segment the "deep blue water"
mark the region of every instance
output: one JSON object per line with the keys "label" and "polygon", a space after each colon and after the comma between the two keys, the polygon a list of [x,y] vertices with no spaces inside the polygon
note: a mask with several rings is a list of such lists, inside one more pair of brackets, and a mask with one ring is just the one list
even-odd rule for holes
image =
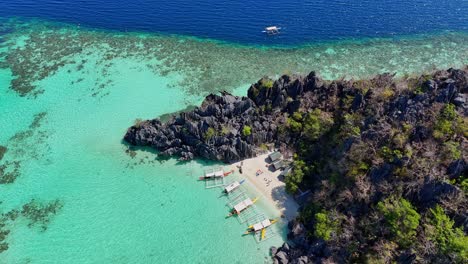
{"label": "deep blue water", "polygon": [[[143,31],[182,34],[243,43],[266,44],[283,44],[290,45],[341,39],[369,37],[384,37],[444,31],[468,31],[468,0],[296,0],[111,0],[0,0],[0,17],[12,16],[42,18],[48,20],[70,23],[97,28],[124,31]],[[267,37],[260,31],[267,25],[277,25],[283,27],[283,34],[273,37]]]}

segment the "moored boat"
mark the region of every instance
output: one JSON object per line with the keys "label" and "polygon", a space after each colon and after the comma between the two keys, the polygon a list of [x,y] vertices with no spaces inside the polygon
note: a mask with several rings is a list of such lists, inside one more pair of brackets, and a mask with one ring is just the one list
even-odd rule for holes
{"label": "moored boat", "polygon": [[245,234],[247,234],[259,232],[261,231],[262,236],[261,238],[263,239],[265,235],[266,229],[267,228],[273,224],[277,223],[277,219],[264,219],[264,220],[255,224],[249,226],[246,231]]}
{"label": "moored boat", "polygon": [[239,215],[240,213],[248,208],[254,204],[258,199],[259,198],[255,198],[252,200],[249,198],[246,199],[234,206],[234,207],[231,211],[227,217],[229,217],[235,215]]}
{"label": "moored boat", "polygon": [[207,180],[219,178],[225,177],[233,173],[235,171],[233,170],[226,172],[223,171],[225,170],[219,170],[217,171],[206,172],[204,176],[201,176],[200,175],[199,180]]}
{"label": "moored boat", "polygon": [[224,194],[228,194],[232,192],[238,188],[241,187],[239,186],[245,182],[245,179],[244,179],[239,182],[235,181],[236,182],[233,182],[225,187],[223,191]]}

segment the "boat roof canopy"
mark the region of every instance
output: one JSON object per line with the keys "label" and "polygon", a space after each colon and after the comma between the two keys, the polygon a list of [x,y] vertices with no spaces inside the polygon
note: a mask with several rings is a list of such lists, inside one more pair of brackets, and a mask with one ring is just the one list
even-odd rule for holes
{"label": "boat roof canopy", "polygon": [[256,232],[271,225],[271,221],[268,219],[266,219],[262,221],[253,225],[253,228],[255,232]]}
{"label": "boat roof canopy", "polygon": [[231,192],[234,189],[240,185],[240,183],[236,181],[237,182],[234,182],[225,187],[225,191],[227,192]]}
{"label": "boat roof canopy", "polygon": [[250,206],[254,204],[253,203],[251,199],[249,198],[248,198],[234,206],[234,210],[239,213],[240,212]]}
{"label": "boat roof canopy", "polygon": [[264,28],[268,31],[277,30],[279,29],[275,26],[271,26]]}

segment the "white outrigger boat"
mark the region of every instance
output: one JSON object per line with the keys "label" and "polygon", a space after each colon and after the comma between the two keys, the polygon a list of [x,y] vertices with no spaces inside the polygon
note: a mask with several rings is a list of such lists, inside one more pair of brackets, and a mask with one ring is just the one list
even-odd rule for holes
{"label": "white outrigger boat", "polygon": [[238,188],[241,187],[239,186],[245,182],[245,179],[244,179],[239,182],[237,181],[233,182],[225,187],[223,191],[224,194],[228,194],[232,192]]}
{"label": "white outrigger boat", "polygon": [[246,232],[244,233],[247,234],[261,232],[261,239],[262,241],[265,237],[266,233],[266,229],[273,224],[274,224],[278,221],[275,219],[264,219],[264,220],[255,224],[251,225],[248,227]]}
{"label": "white outrigger boat", "polygon": [[269,26],[265,28],[262,32],[267,33],[269,35],[275,35],[280,33],[280,31],[278,31],[282,28],[275,26]]}
{"label": "white outrigger boat", "polygon": [[202,176],[199,177],[199,180],[209,180],[218,178],[222,178],[227,176],[233,173],[235,171],[233,170],[226,172],[223,171],[225,170],[219,170],[217,171],[213,171],[207,172]]}
{"label": "white outrigger boat", "polygon": [[249,198],[248,198],[235,205],[234,207],[228,215],[227,217],[230,217],[234,215],[238,215],[243,211],[253,205],[258,199],[259,198],[255,198],[252,200]]}

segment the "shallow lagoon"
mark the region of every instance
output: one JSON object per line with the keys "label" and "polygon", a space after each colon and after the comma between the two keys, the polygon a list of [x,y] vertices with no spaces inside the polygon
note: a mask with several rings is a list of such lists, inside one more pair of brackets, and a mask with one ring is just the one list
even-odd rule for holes
{"label": "shallow lagoon", "polygon": [[[400,74],[417,74],[437,68],[459,67],[468,64],[468,34],[454,33],[439,35],[423,35],[397,39],[373,39],[324,43],[293,48],[244,46],[185,37],[130,33],[126,34],[91,30],[39,21],[22,22],[13,20],[3,25],[1,56],[4,62],[0,74],[0,144],[9,148],[0,163],[20,161],[19,175],[12,184],[0,185],[0,207],[3,212],[19,207],[33,199],[45,202],[59,199],[63,206],[50,220],[45,231],[36,226],[28,227],[27,220],[21,217],[7,226],[12,231],[7,238],[10,248],[0,255],[0,262],[9,263],[178,263],[185,261],[196,263],[262,263],[267,259],[269,246],[282,244],[280,236],[258,245],[253,238],[240,236],[245,228],[234,219],[224,219],[228,209],[223,199],[218,199],[219,190],[206,190],[194,179],[204,171],[201,162],[179,163],[175,160],[159,161],[154,153],[144,151],[126,152],[127,148],[121,141],[126,129],[138,118],[151,118],[183,109],[189,105],[197,104],[210,92],[225,90],[244,95],[249,84],[266,75],[276,76],[286,73],[306,73],[314,69],[327,79],[362,77],[389,71]],[[263,202],[260,207],[273,214]]]}

